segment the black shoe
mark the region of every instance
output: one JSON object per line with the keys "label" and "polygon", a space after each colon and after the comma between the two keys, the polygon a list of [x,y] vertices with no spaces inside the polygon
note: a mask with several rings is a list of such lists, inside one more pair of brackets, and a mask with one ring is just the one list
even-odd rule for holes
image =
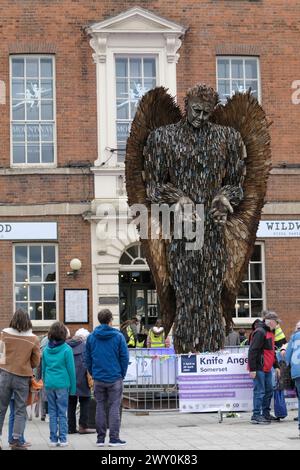
{"label": "black shoe", "polygon": [[256,416],[258,417],[252,416],[251,421],[252,424],[263,425],[270,425],[271,423],[271,421],[269,421],[262,416]]}
{"label": "black shoe", "polygon": [[264,416],[265,419],[270,422],[280,421],[280,418],[278,418],[270,414],[271,415]]}
{"label": "black shoe", "polygon": [[68,434],[74,434],[78,433],[78,430],[76,429],[74,430],[68,430]]}
{"label": "black shoe", "polygon": [[18,440],[17,439],[13,439],[10,443],[9,445],[10,445],[11,450],[26,450],[28,449],[26,445],[22,443]]}
{"label": "black shoe", "polygon": [[299,421],[297,416],[295,419],[294,417],[294,421],[297,422]]}

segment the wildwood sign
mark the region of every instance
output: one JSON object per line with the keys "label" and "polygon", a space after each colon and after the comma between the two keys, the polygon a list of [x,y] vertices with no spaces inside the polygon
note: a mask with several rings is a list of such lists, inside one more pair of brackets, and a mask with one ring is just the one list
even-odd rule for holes
{"label": "wildwood sign", "polygon": [[57,240],[57,222],[25,222],[27,223],[19,222],[2,222],[0,225],[0,239],[5,240]]}
{"label": "wildwood sign", "polygon": [[276,237],[281,238],[287,237],[290,238],[296,237],[300,237],[300,220],[271,220],[269,221],[261,221],[259,227],[257,234],[257,238],[265,238],[269,237],[276,238]]}

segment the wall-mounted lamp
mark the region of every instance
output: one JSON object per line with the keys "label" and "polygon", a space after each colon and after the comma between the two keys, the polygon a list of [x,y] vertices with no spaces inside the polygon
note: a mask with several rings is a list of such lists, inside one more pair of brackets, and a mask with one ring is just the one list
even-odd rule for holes
{"label": "wall-mounted lamp", "polygon": [[68,277],[69,276],[73,276],[75,278],[77,277],[78,273],[78,272],[81,268],[82,264],[80,260],[76,258],[75,258],[71,260],[70,265],[72,271],[67,272]]}

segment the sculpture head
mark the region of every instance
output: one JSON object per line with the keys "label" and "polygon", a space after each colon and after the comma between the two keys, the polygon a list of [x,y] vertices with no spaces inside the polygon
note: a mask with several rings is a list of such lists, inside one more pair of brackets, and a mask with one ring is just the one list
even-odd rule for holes
{"label": "sculpture head", "polygon": [[212,88],[205,85],[196,85],[188,90],[187,94],[185,98],[185,110],[188,122],[194,127],[198,128],[208,121],[215,107],[219,101],[219,97],[217,92]]}

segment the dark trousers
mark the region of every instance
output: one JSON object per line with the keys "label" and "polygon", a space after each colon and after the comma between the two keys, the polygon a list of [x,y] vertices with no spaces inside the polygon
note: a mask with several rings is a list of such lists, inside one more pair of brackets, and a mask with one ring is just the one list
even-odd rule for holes
{"label": "dark trousers", "polygon": [[[95,380],[94,385],[94,392],[97,403],[96,416],[96,426],[98,437],[98,441],[104,441],[105,437],[106,437],[107,427],[109,427],[109,431],[110,439],[119,439],[120,425],[120,408],[123,391],[123,380],[119,379],[118,381],[111,383],[100,382]],[[107,421],[107,410],[108,412],[108,424]]]}
{"label": "dark trousers", "polygon": [[18,376],[5,371],[5,370],[0,369],[0,437],[1,437],[6,413],[12,397],[14,394],[14,414],[13,439],[19,439],[23,436],[26,422],[26,404],[29,392],[30,382],[30,377]]}
{"label": "dark trousers", "polygon": [[69,432],[71,433],[75,432],[77,427],[76,422],[76,408],[79,399],[80,406],[80,410],[79,423],[80,427],[84,428],[88,428],[88,421],[89,407],[90,397],[85,397],[69,396],[68,413],[68,424]]}

